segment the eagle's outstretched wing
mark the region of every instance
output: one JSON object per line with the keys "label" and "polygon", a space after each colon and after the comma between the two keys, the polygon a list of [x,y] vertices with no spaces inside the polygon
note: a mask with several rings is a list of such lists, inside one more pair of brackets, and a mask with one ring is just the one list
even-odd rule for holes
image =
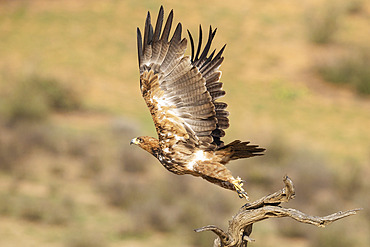
{"label": "eagle's outstretched wing", "polygon": [[201,50],[202,32],[200,27],[199,43],[195,54],[193,39],[189,31],[192,54],[191,58],[184,55],[188,41],[185,38],[181,39],[182,28],[181,23],[178,24],[170,41],[168,41],[173,19],[173,14],[171,10],[162,32],[164,16],[163,8],[161,6],[154,31],[152,25],[149,11],[147,16],[143,38],[138,27],[137,32],[137,38],[140,73],[140,83],[142,94],[151,112],[162,148],[170,147],[174,145],[186,147],[184,153],[188,147],[195,146],[207,150],[213,150],[224,145],[220,138],[224,136],[224,131],[229,125],[227,107],[225,103],[215,101],[226,93],[221,88],[223,83],[219,82],[221,73],[218,69],[223,60],[222,54],[224,47],[214,56],[215,51],[208,55],[216,30],[210,29],[208,40],[202,52]]}

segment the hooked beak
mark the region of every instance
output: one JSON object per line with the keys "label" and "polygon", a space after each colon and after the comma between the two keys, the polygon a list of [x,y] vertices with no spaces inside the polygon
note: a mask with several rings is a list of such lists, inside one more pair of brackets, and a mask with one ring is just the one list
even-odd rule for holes
{"label": "hooked beak", "polygon": [[130,141],[130,145],[135,144],[136,145],[140,142],[136,139],[138,138],[135,138]]}

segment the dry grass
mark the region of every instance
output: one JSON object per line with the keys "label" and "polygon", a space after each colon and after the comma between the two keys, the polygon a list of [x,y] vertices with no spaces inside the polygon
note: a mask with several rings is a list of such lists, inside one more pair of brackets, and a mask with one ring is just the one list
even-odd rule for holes
{"label": "dry grass", "polygon": [[[0,225],[17,229],[23,235],[7,234],[0,237],[0,246],[12,246],[32,242],[36,246],[169,246],[210,246],[213,235],[194,234],[191,230],[206,224],[226,225],[227,220],[243,203],[234,194],[195,178],[175,176],[166,172],[153,158],[128,145],[130,139],[138,135],[155,135],[149,113],[139,93],[135,37],[136,26],[143,26],[145,13],[149,9],[156,14],[160,3],[155,1],[47,1],[2,1],[0,11],[0,146],[0,213],[4,220]],[[313,55],[322,49],[330,51],[332,46],[370,44],[369,37],[362,35],[367,32],[369,4],[365,1],[357,1],[341,14],[341,21],[335,32],[330,34],[328,45],[318,47],[307,38],[304,31],[308,26],[301,19],[306,10],[304,5],[293,5],[288,0],[273,4],[269,1],[229,2],[218,0],[211,5],[207,2],[191,1],[163,1],[166,10],[175,9],[175,22],[181,20],[184,26],[195,33],[199,23],[219,28],[214,47],[227,43],[222,79],[227,93],[225,100],[229,105],[231,125],[225,140],[248,139],[267,148],[266,156],[236,163],[230,166],[234,173],[246,179],[248,192],[253,199],[280,188],[280,177],[288,173],[296,182],[298,197],[290,206],[319,214],[368,205],[370,200],[367,196],[370,185],[366,178],[369,173],[369,99],[360,98],[349,90],[322,86],[320,78],[312,72]],[[276,239],[284,246],[331,246],[337,243],[336,231],[345,231],[350,237],[344,237],[343,244],[350,240],[358,246],[368,246],[370,242],[368,235],[370,217],[369,209],[365,209],[362,217],[355,217],[335,224],[327,231],[298,226],[293,222],[268,223],[256,226],[253,237],[257,239],[256,246],[277,246]],[[18,124],[6,125],[12,115]],[[344,199],[340,204],[332,204],[335,197]],[[36,121],[25,121],[29,116]],[[207,5],[207,11],[199,7]]]}

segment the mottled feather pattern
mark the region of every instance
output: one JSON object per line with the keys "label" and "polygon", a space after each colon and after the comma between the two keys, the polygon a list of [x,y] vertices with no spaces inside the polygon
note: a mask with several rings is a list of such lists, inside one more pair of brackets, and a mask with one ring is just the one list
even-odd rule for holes
{"label": "mottled feather pattern", "polygon": [[[142,88],[143,96],[148,106],[154,121],[158,133],[162,133],[162,129],[163,130],[167,129],[171,131],[171,135],[177,135],[182,137],[186,139],[189,137],[187,132],[182,123],[181,119],[179,118],[170,111],[173,107],[165,105],[161,105],[157,100],[163,98],[164,93],[159,86],[158,76],[153,73],[153,71],[145,71],[141,76]],[[159,140],[163,139],[172,138],[169,136],[163,134],[159,136]]]}

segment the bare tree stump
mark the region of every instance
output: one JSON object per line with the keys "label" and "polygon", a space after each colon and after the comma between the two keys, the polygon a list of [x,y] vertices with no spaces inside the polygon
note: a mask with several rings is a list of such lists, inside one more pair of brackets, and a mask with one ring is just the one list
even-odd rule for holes
{"label": "bare tree stump", "polygon": [[273,193],[251,203],[248,203],[242,206],[237,214],[233,216],[229,223],[228,231],[226,232],[218,227],[211,225],[205,226],[195,230],[197,232],[208,231],[212,231],[219,236],[214,242],[214,247],[246,247],[248,242],[255,241],[250,236],[253,224],[260,221],[270,218],[274,218],[289,217],[299,222],[309,224],[315,225],[319,227],[323,227],[335,221],[351,215],[355,215],[357,211],[362,209],[355,209],[342,212],[341,211],[324,217],[312,216],[306,214],[295,209],[280,207],[280,203],[289,201],[289,200],[294,198],[295,194],[293,183],[291,179],[287,176],[282,179],[286,186],[277,192]]}

